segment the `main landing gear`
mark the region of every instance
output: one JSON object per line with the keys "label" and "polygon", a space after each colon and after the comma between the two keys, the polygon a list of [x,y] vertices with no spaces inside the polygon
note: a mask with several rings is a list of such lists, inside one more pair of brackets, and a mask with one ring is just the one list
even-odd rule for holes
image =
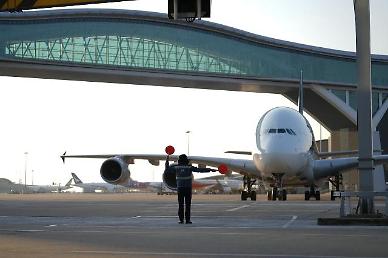
{"label": "main landing gear", "polygon": [[251,198],[252,201],[256,201],[256,191],[252,191],[252,186],[256,183],[256,179],[253,179],[247,176],[244,176],[243,179],[244,186],[244,190],[241,193],[241,200],[245,201],[249,198]]}
{"label": "main landing gear", "polygon": [[271,201],[279,200],[283,200],[283,201],[287,200],[287,192],[284,188],[283,190],[282,179],[284,173],[274,173],[273,176],[275,180],[275,185],[271,190],[267,192],[267,196],[268,200],[273,200]]}
{"label": "main landing gear", "polygon": [[311,197],[315,197],[316,200],[320,200],[320,191],[316,190],[314,185],[311,185],[310,188],[310,190],[305,191],[305,201],[310,200]]}
{"label": "main landing gear", "polygon": [[342,174],[339,174],[338,172],[338,174],[333,177],[335,178],[329,178],[329,182],[335,187],[335,190],[331,190],[331,200],[334,201],[336,197],[335,195],[334,197],[334,192],[337,191],[337,192],[340,191],[340,185],[343,185],[343,179]]}

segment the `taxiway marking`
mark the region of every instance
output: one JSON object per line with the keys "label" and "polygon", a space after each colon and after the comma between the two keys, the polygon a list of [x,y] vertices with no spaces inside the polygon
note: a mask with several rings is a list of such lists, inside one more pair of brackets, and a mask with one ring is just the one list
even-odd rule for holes
{"label": "taxiway marking", "polygon": [[252,206],[250,205],[244,205],[239,207],[238,207],[226,210],[227,211],[236,211],[240,209],[246,208]]}
{"label": "taxiway marking", "polygon": [[292,224],[297,218],[299,216],[294,216],[296,215],[292,216],[291,220],[290,220],[285,224],[281,227],[283,228],[286,228]]}
{"label": "taxiway marking", "polygon": [[155,257],[165,256],[169,257],[174,256],[200,257],[278,257],[301,258],[350,258],[353,256],[342,256],[320,255],[305,255],[301,254],[297,255],[286,254],[265,254],[243,253],[212,253],[178,252],[143,252],[121,251],[109,251],[87,250],[75,250],[70,253],[77,254],[112,255],[118,255],[141,256],[157,256]]}

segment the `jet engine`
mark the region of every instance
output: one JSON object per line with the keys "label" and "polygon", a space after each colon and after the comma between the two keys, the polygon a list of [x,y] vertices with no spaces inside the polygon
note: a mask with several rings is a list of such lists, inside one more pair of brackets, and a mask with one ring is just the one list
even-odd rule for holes
{"label": "jet engine", "polygon": [[176,189],[177,191],[176,173],[175,169],[172,169],[174,165],[175,164],[171,165],[169,169],[164,171],[163,176],[162,176],[164,184],[170,189],[175,191]]}
{"label": "jet engine", "polygon": [[128,180],[130,177],[130,172],[128,168],[128,164],[119,157],[114,157],[104,161],[100,169],[100,174],[103,180],[108,183],[116,185],[123,185],[127,184]]}

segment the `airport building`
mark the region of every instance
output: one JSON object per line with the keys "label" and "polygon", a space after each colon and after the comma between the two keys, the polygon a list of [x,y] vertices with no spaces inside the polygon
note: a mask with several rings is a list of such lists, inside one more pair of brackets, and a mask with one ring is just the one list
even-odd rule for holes
{"label": "airport building", "polygon": [[[356,58],[354,53],[321,48],[273,39],[253,34],[218,24],[204,21],[189,23],[169,20],[165,15],[147,12],[122,10],[79,9],[75,10],[56,10],[10,14],[0,13],[0,31],[8,31],[0,34],[0,75],[94,81],[207,89],[281,94],[295,103],[297,102],[300,71],[303,71],[305,93],[304,103],[306,111],[330,131],[329,151],[357,150],[357,133]],[[376,153],[388,154],[388,56],[372,56],[372,78],[373,92],[372,96],[373,126],[376,132],[374,139]],[[358,189],[358,177],[355,172],[346,175],[346,188],[351,189]]]}

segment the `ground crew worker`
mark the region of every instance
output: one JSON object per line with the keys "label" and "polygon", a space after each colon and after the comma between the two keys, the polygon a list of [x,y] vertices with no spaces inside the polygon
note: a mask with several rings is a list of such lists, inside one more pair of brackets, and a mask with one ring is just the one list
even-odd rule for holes
{"label": "ground crew worker", "polygon": [[192,224],[191,219],[191,210],[192,188],[192,184],[193,176],[192,172],[213,172],[218,170],[207,168],[201,168],[195,167],[190,165],[188,157],[184,153],[178,157],[178,165],[174,166],[169,166],[169,156],[167,156],[165,166],[165,170],[174,169],[176,176],[177,187],[179,208],[178,209],[179,223],[183,224],[185,218],[186,224]]}

